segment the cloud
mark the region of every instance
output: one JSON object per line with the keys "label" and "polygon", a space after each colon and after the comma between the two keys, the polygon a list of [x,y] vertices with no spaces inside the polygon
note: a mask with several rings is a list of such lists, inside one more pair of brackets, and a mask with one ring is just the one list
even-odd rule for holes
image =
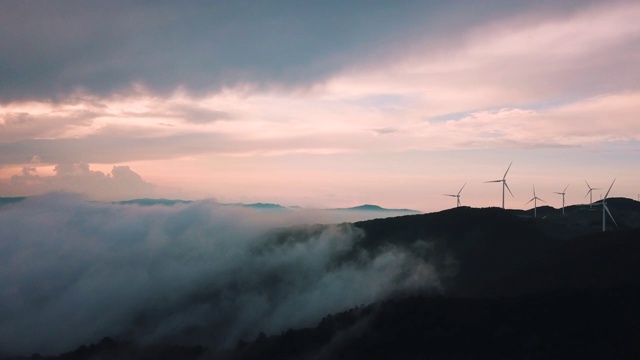
{"label": "cloud", "polygon": [[501,109],[496,111],[481,111],[472,113],[455,120],[449,120],[433,127],[443,134],[457,134],[458,140],[466,139],[470,141],[463,146],[476,147],[519,147],[523,148],[583,146],[604,143],[638,141],[638,123],[634,115],[640,110],[640,92],[628,92],[619,94],[593,97],[541,110],[510,108]]}
{"label": "cloud", "polygon": [[[375,38],[405,23],[392,21],[404,14],[398,9],[415,8],[411,1],[392,5],[377,1],[364,7],[340,3],[281,1],[268,4],[191,2],[188,7],[165,2],[153,4],[143,2],[91,4],[83,0],[64,4],[38,4],[16,1],[2,2],[0,10],[0,51],[3,55],[0,65],[5,75],[0,91],[0,99],[50,98],[60,99],[80,89],[100,95],[125,92],[135,83],[146,85],[156,93],[168,93],[181,86],[200,93],[219,90],[225,87],[250,83],[254,86],[301,86],[321,79],[338,67],[344,59],[340,54],[349,51],[354,46],[375,43]],[[26,24],[40,24],[36,28]]]}
{"label": "cloud", "polygon": [[100,113],[88,110],[70,109],[67,111],[60,111],[60,109],[51,108],[46,111],[42,111],[32,104],[32,108],[28,110],[24,109],[14,112],[9,109],[4,111],[0,108],[0,144],[14,141],[18,139],[29,138],[52,138],[73,135],[75,130],[81,128],[85,128],[91,125],[94,119],[100,116]]}
{"label": "cloud", "polygon": [[[625,96],[634,91],[640,75],[635,64],[640,27],[634,20],[640,12],[640,8],[633,2],[564,4],[546,3],[487,8],[464,2],[448,7],[427,4],[426,20],[445,15],[449,25],[412,18],[402,25],[396,24],[397,16],[420,6],[402,3],[396,10],[377,3],[366,9],[345,5],[345,14],[320,4],[294,5],[282,13],[258,6],[243,12],[230,5],[203,6],[197,11],[164,3],[150,9],[137,2],[129,6],[101,4],[104,13],[124,16],[113,23],[95,18],[98,8],[81,4],[70,11],[79,17],[51,27],[65,35],[53,41],[89,41],[95,33],[72,37],[74,27],[95,22],[95,28],[108,28],[106,45],[120,40],[115,24],[142,31],[128,35],[133,45],[144,39],[152,43],[168,38],[176,40],[176,50],[145,64],[140,76],[151,68],[162,83],[121,81],[127,91],[91,89],[72,97],[49,101],[14,102],[1,107],[0,164],[22,164],[30,154],[41,154],[46,163],[72,162],[107,163],[212,154],[261,154],[312,153],[467,148],[480,144],[498,146],[532,142],[516,129],[539,135],[533,126],[518,125],[525,121],[544,122],[544,117],[527,115],[527,111],[552,117],[555,110],[567,104],[581,104],[596,96]],[[217,79],[209,92],[191,93],[188,75],[181,84],[164,66],[154,67],[154,61],[168,61],[167,68],[182,57],[206,61],[211,57],[226,57],[225,49],[234,43],[218,39],[210,32],[251,35],[263,31],[265,49],[274,36],[284,43],[273,48],[306,40],[323,42],[305,31],[279,38],[279,30],[303,25],[296,22],[313,16],[307,9],[338,16],[336,30],[318,19],[310,19],[307,26],[319,26],[331,34],[350,20],[357,23],[352,31],[371,41],[361,47],[345,48],[350,54],[341,65],[311,82],[304,92],[251,85],[265,78],[277,78],[277,70],[261,68],[262,57],[249,57],[252,69],[247,73],[276,73],[237,81],[237,86],[221,86]],[[438,126],[426,126],[424,119],[463,117],[454,114],[472,114],[477,118],[494,117],[495,132],[475,128],[475,121],[460,121],[453,134]],[[218,64],[212,60],[211,73],[234,71],[235,60]],[[375,30],[360,17],[370,16],[395,31],[384,37],[385,27]],[[42,9],[33,9],[27,5],[18,5],[27,17],[50,16]],[[183,49],[210,38],[216,45],[201,47],[199,54]],[[133,52],[145,59],[149,54],[129,45],[121,50],[128,56]],[[512,109],[513,122],[495,120],[504,109]],[[561,139],[561,145],[575,145],[586,138]],[[143,67],[135,62],[115,61],[118,66]],[[561,119],[561,123],[578,130],[575,120]],[[337,49],[323,48],[321,56],[331,57]],[[18,35],[40,39],[44,34],[24,32]],[[193,76],[206,78],[208,73],[195,67]],[[403,129],[392,136],[376,137],[393,129]],[[505,134],[489,143],[486,134]],[[54,13],[66,9],[61,5],[49,5]],[[208,16],[221,17],[220,23],[203,19]],[[171,32],[165,26],[175,29],[174,37],[159,35]],[[77,81],[92,82],[91,73]],[[264,11],[264,18],[254,19],[258,11]],[[251,51],[252,39],[242,50]],[[369,51],[379,55],[367,60]],[[131,14],[142,18],[129,22]],[[407,29],[413,24],[417,26],[413,32]],[[193,43],[184,39],[192,34]],[[274,34],[265,30],[274,27]],[[105,58],[121,55],[117,52]]]}
{"label": "cloud", "polygon": [[3,70],[3,81],[0,87],[0,100],[51,99],[58,101],[80,91],[101,95],[128,93],[136,85],[146,85],[154,94],[168,94],[181,87],[197,94],[206,94],[232,87],[285,90],[307,88],[323,82],[342,70],[387,61],[399,54],[412,54],[425,38],[435,54],[448,44],[454,43],[471,27],[522,12],[565,13],[586,3],[543,1],[533,4],[494,0],[479,6],[473,1],[437,2],[396,1],[392,4],[384,1],[370,1],[366,5],[338,2],[278,0],[267,4],[247,2],[215,3],[192,1],[186,6],[165,2],[150,4],[142,1],[96,4],[77,0],[62,4],[38,3],[10,0],[0,3],[0,66]]}
{"label": "cloud", "polygon": [[[39,154],[43,163],[51,164],[84,162],[109,164],[143,160],[177,159],[183,157],[213,154],[232,156],[270,156],[299,153],[314,154],[390,151],[531,147],[557,147],[589,145],[617,141],[636,141],[639,127],[634,115],[638,112],[639,92],[623,92],[592,97],[543,107],[529,106],[483,110],[451,115],[448,120],[428,122],[410,115],[398,118],[390,118],[377,112],[338,102],[313,100],[302,97],[283,99],[258,97],[244,99],[245,108],[239,107],[240,100],[231,95],[225,99],[218,97],[206,100],[202,117],[206,120],[208,116],[233,117],[233,121],[220,120],[196,124],[185,124],[182,116],[187,117],[191,106],[197,107],[195,99],[172,100],[169,105],[152,110],[157,99],[147,102],[131,102],[130,107],[138,106],[145,109],[134,116],[121,114],[107,121],[103,115],[100,119],[101,126],[94,129],[86,128],[84,136],[52,138],[26,138],[0,144],[0,164],[24,164],[34,154]],[[215,106],[226,101],[232,111],[218,114]],[[175,126],[169,128],[157,119],[172,121]],[[177,107],[186,113],[177,113],[172,104],[183,104]],[[298,118],[304,112],[308,112],[303,121]],[[123,104],[108,104],[114,108]]]}
{"label": "cloud", "polygon": [[[395,291],[438,286],[438,278],[433,267],[417,258],[411,251],[393,247],[371,254],[358,248],[361,231],[348,224],[304,226],[273,230],[289,223],[288,212],[267,213],[245,208],[222,206],[208,200],[187,205],[145,207],[86,202],[77,197],[61,194],[32,198],[0,208],[0,235],[4,240],[0,245],[0,340],[6,353],[55,353],[67,350],[107,335],[146,342],[167,341],[189,344],[198,343],[209,346],[233,345],[240,337],[253,338],[261,331],[272,333],[294,327],[311,325],[327,314],[382,298]],[[351,258],[344,256],[348,253],[356,254]]]}
{"label": "cloud", "polygon": [[189,123],[198,124],[206,124],[214,122],[221,120],[228,120],[232,118],[232,115],[224,111],[208,109],[201,106],[177,105],[172,108],[176,113],[176,116],[181,118],[185,121]]}
{"label": "cloud", "polygon": [[636,90],[640,72],[632,63],[638,58],[640,27],[634,19],[640,14],[640,6],[635,2],[624,2],[593,4],[584,3],[571,9],[543,5],[540,9],[532,9],[490,18],[477,19],[455,31],[455,38],[441,37],[411,38],[411,51],[390,51],[383,66],[378,63],[346,70],[333,76],[326,84],[330,91],[357,99],[381,93],[418,97],[422,101],[407,115],[435,117],[453,113],[498,109],[508,107],[544,106],[551,103],[576,101],[581,98]]}
{"label": "cloud", "polygon": [[89,164],[85,163],[68,164],[57,164],[54,175],[38,175],[36,164],[23,167],[20,174],[13,175],[10,179],[10,192],[27,195],[48,193],[54,191],[64,191],[83,194],[91,199],[100,200],[119,200],[152,196],[154,185],[143,180],[141,176],[126,166],[114,166],[110,173],[106,174],[100,171],[91,170]]}
{"label": "cloud", "polygon": [[399,131],[398,129],[391,127],[384,127],[386,128],[382,128],[372,129],[372,131],[379,135],[385,135],[394,133]]}

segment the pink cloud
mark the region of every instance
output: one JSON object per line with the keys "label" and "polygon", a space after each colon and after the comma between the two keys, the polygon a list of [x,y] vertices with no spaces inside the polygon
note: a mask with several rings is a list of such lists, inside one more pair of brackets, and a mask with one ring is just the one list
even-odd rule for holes
{"label": "pink cloud", "polygon": [[154,192],[154,185],[143,180],[141,176],[126,166],[114,166],[110,173],[91,170],[89,164],[83,163],[75,164],[58,164],[54,169],[54,175],[39,175],[36,167],[24,166],[20,174],[11,176],[10,182],[2,192],[24,195],[42,194],[55,191],[63,191],[84,194],[90,199],[101,200],[119,200],[152,196]]}

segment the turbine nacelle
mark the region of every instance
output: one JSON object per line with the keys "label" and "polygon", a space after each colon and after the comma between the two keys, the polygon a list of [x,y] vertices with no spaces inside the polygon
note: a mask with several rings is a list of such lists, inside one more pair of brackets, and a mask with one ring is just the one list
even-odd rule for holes
{"label": "turbine nacelle", "polygon": [[617,179],[614,179],[608,190],[605,195],[601,202],[602,208],[603,208],[602,221],[602,228],[604,233],[606,230],[606,219],[605,212],[607,213],[617,228],[618,226],[609,209],[606,204],[606,201],[609,194],[616,180]]}
{"label": "turbine nacelle", "polygon": [[506,171],[502,179],[499,180],[485,181],[485,183],[495,183],[500,182],[503,184],[502,199],[502,206],[503,210],[505,208],[504,195],[505,191],[503,190],[506,188],[512,196],[513,198],[514,196],[509,187],[506,181],[506,176],[509,171],[512,164],[512,162],[511,162]]}
{"label": "turbine nacelle", "polygon": [[535,187],[534,185],[533,188],[533,198],[526,203],[524,204],[526,205],[533,201],[534,203],[534,217],[537,217],[537,200],[539,200],[543,202],[547,202],[542,199],[536,196]]}
{"label": "turbine nacelle", "polygon": [[592,198],[592,194],[593,190],[599,190],[602,188],[592,188],[586,180],[585,181],[585,182],[588,188],[589,189],[584,198],[586,198],[588,195],[590,199],[590,208],[592,208],[593,203]]}
{"label": "turbine nacelle", "polygon": [[451,197],[453,197],[457,198],[457,203],[456,207],[460,207],[461,206],[460,195],[462,191],[466,185],[466,183],[465,183],[460,190],[459,190],[457,194],[453,195],[454,194],[443,194],[443,195]]}
{"label": "turbine nacelle", "polygon": [[562,213],[564,216],[565,210],[565,197],[566,191],[569,185],[569,183],[564,189],[562,192],[553,192],[556,194],[562,195]]}

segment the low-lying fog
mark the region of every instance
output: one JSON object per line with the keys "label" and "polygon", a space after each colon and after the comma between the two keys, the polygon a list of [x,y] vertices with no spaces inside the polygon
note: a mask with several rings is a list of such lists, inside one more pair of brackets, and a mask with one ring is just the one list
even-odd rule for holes
{"label": "low-lying fog", "polygon": [[[171,206],[148,206],[95,203],[70,194],[49,194],[0,207],[0,354],[56,354],[109,336],[149,343],[159,341],[210,346],[233,346],[239,338],[252,339],[261,331],[275,333],[294,327],[313,325],[325,315],[382,298],[395,291],[438,286],[438,279],[432,267],[407,251],[392,247],[374,256],[356,248],[363,232],[349,224],[297,227],[296,237],[273,237],[285,227],[306,223],[339,222],[338,216],[353,220],[348,213],[323,216],[319,211],[267,211],[220,205],[211,200]],[[339,255],[354,251],[358,255],[348,262],[335,261]]]}

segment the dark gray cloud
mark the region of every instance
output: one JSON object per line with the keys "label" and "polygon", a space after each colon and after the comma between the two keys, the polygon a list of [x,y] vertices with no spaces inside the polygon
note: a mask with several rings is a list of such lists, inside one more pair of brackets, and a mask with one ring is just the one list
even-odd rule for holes
{"label": "dark gray cloud", "polygon": [[[215,91],[225,86],[248,84],[254,87],[297,87],[320,81],[337,70],[362,63],[374,62],[410,45],[415,38],[430,38],[440,43],[447,43],[447,38],[478,22],[521,10],[524,5],[500,0],[480,3],[469,1],[448,2],[430,1],[369,1],[365,3],[337,1],[192,1],[184,2],[156,1],[122,1],[96,2],[75,0],[62,2],[9,0],[0,4],[0,101],[31,98],[59,99],[79,90],[100,94],[129,91],[132,83],[143,84],[155,92],[170,92],[180,86],[196,93]],[[539,7],[553,3],[553,10],[577,7],[570,1],[536,2]]]}
{"label": "dark gray cloud", "polygon": [[382,22],[375,13],[361,14],[364,10],[341,2],[317,2],[313,3],[289,1],[263,2],[215,2],[193,1],[186,3],[136,1],[95,3],[84,1],[60,3],[24,1],[2,2],[0,10],[0,69],[3,77],[0,96],[4,99],[31,97],[55,97],[80,89],[101,94],[126,90],[132,82],[142,83],[156,91],[171,91],[182,84],[193,91],[214,90],[222,86],[246,82],[257,84],[280,80],[284,82],[304,82],[321,77],[339,65],[330,57],[368,39],[356,35],[357,31],[380,33],[376,28]]}
{"label": "dark gray cloud", "polygon": [[[0,283],[0,340],[2,351],[10,353],[55,353],[68,350],[106,335],[136,339],[143,342],[166,341],[182,343],[205,343],[209,346],[234,344],[239,337],[253,338],[261,331],[274,333],[294,327],[311,325],[327,314],[382,298],[395,291],[438,286],[438,278],[433,268],[408,251],[392,247],[375,254],[358,250],[357,244],[363,233],[350,225],[328,226],[298,226],[286,236],[275,236],[272,227],[287,225],[287,211],[270,217],[257,210],[219,205],[209,200],[185,205],[147,207],[86,202],[75,196],[52,194],[0,207]],[[336,258],[355,250],[357,260],[338,262]]]}

